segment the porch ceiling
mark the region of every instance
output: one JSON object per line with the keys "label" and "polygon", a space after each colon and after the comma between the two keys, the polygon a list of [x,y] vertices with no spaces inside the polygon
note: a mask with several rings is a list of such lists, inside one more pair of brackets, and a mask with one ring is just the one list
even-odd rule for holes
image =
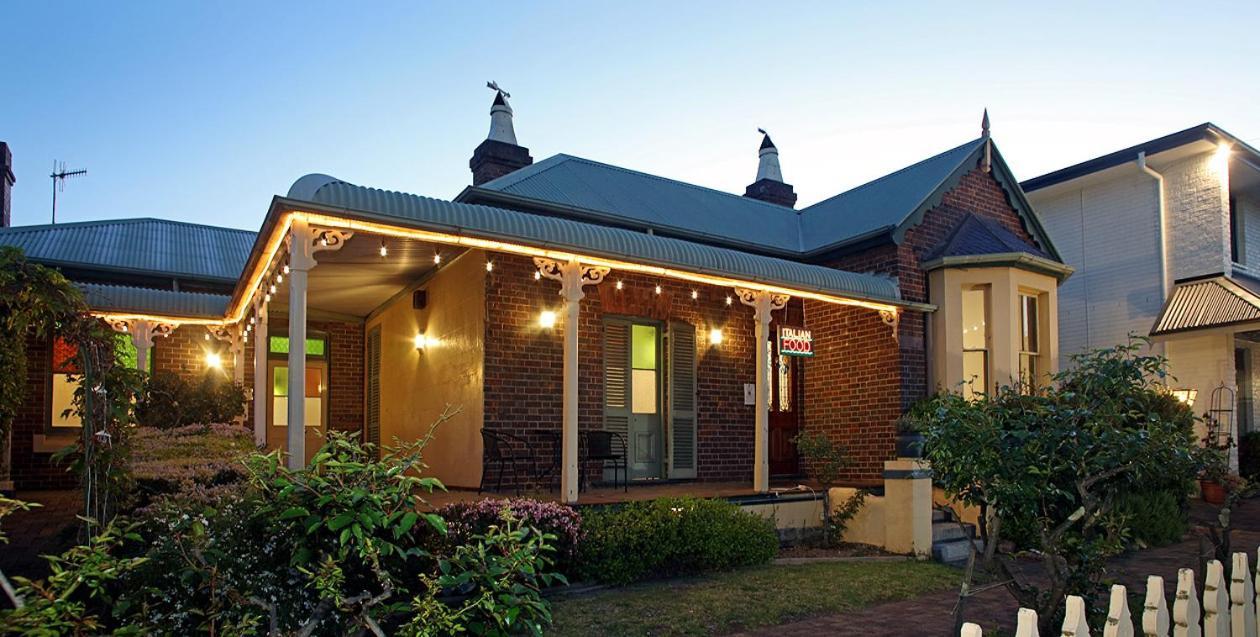
{"label": "porch ceiling", "polygon": [[[316,318],[320,315],[363,318],[412,284],[428,275],[438,267],[448,264],[465,251],[461,248],[406,239],[356,233],[340,250],[317,253],[317,266],[308,272],[308,309]],[[287,285],[281,283],[269,306],[273,316],[287,315],[288,301]],[[435,264],[434,257],[441,254],[442,265]],[[387,254],[382,258],[380,251],[383,242]]]}

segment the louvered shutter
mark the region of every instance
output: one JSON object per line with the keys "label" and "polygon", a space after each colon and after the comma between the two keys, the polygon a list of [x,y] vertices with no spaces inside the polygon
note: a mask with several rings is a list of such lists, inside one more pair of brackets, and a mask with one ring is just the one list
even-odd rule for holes
{"label": "louvered shutter", "polygon": [[604,365],[604,430],[617,432],[628,438],[629,421],[631,410],[629,391],[630,363],[630,324],[624,321],[608,320],[604,323],[603,351]]}
{"label": "louvered shutter", "polygon": [[669,456],[669,477],[674,478],[695,478],[697,474],[696,363],[696,331],[692,324],[685,322],[670,322],[668,334],[669,355],[668,406],[670,451]]}
{"label": "louvered shutter", "polygon": [[366,348],[367,349],[366,400],[366,441],[376,446],[376,452],[379,458],[380,448],[380,423],[381,391],[380,384],[381,362],[381,329],[377,327],[368,332]]}

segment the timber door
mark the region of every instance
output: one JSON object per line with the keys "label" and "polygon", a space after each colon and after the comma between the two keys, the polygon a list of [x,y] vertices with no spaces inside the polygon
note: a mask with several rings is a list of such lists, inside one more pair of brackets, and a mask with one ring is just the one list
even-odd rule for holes
{"label": "timber door", "polygon": [[779,351],[777,329],[771,329],[771,339],[767,344],[771,391],[769,415],[769,465],[771,476],[786,476],[799,474],[798,448],[795,439],[800,430],[799,384],[801,363],[799,357],[786,355]]}
{"label": "timber door", "polygon": [[664,461],[664,437],[663,432],[661,327],[654,323],[642,323],[610,318],[605,323],[604,345],[605,383],[605,429],[622,433],[626,440],[629,479],[654,479],[663,477]]}
{"label": "timber door", "polygon": [[[308,360],[306,365],[305,394],[302,398],[306,402],[305,413],[305,461],[309,461],[323,444],[327,410],[327,367],[325,363]],[[272,389],[269,399],[267,438],[267,449],[287,449],[288,402],[291,398],[288,394],[288,362],[270,361],[268,366]]]}

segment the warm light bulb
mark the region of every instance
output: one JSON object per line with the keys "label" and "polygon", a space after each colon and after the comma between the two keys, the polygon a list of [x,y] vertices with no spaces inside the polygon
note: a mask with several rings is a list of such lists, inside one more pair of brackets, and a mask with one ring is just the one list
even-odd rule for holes
{"label": "warm light bulb", "polygon": [[379,249],[379,253],[381,257],[386,257],[388,253],[388,249],[385,243],[382,241]]}
{"label": "warm light bulb", "polygon": [[271,296],[270,294],[266,294],[264,297],[264,302],[266,303],[270,302],[271,298]]}
{"label": "warm light bulb", "polygon": [[662,288],[659,284],[655,286],[654,290],[655,294],[660,295],[662,292]]}
{"label": "warm light bulb", "polygon": [[222,357],[216,352],[207,352],[206,354],[205,361],[207,366],[214,369],[218,369],[222,367]]}
{"label": "warm light bulb", "polygon": [[209,341],[210,339],[210,334],[207,332],[208,333],[204,334],[204,340]]}
{"label": "warm light bulb", "polygon": [[544,311],[540,313],[539,322],[540,327],[546,329],[550,329],[554,327],[556,323],[556,313],[553,311]]}
{"label": "warm light bulb", "polygon": [[615,288],[618,290],[622,290],[624,286],[624,282],[620,280],[616,282]]}
{"label": "warm light bulb", "polygon": [[537,271],[536,271],[532,277],[536,280],[540,280],[541,278],[541,272]]}
{"label": "warm light bulb", "polygon": [[290,273],[290,266],[286,263],[283,267],[283,273],[286,274]]}
{"label": "warm light bulb", "polygon": [[712,328],[709,333],[709,341],[711,345],[720,345],[723,341],[723,331],[719,328]]}
{"label": "warm light bulb", "polygon": [[488,260],[485,264],[485,268],[487,272],[492,272],[494,267],[493,262],[489,261]]}
{"label": "warm light bulb", "polygon": [[694,300],[698,299],[698,291],[692,289],[691,294],[691,298]]}
{"label": "warm light bulb", "polygon": [[419,333],[414,336],[414,344],[416,349],[424,349],[427,344],[427,340],[425,334]]}
{"label": "warm light bulb", "polygon": [[269,292],[272,294],[276,293],[277,289],[276,285],[272,284],[271,286],[270,284]]}
{"label": "warm light bulb", "polygon": [[729,306],[730,305],[732,305],[732,301],[733,301],[731,296],[727,295],[725,298],[725,304]]}
{"label": "warm light bulb", "polygon": [[433,260],[434,264],[440,264],[441,262],[441,255],[439,254],[435,254]]}
{"label": "warm light bulb", "polygon": [[276,283],[282,283],[283,281],[283,274],[277,274],[276,279]]}

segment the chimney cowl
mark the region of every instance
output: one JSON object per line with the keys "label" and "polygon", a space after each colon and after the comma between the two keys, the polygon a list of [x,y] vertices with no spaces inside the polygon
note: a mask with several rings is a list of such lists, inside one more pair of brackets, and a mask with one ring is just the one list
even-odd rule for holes
{"label": "chimney cowl", "polygon": [[791,185],[784,182],[780,165],[778,151],[765,129],[757,129],[764,136],[759,149],[759,164],[755,182],[748,186],[744,196],[791,208],[795,204],[797,197]]}
{"label": "chimney cowl", "polygon": [[500,88],[494,81],[487,82],[487,86],[496,92],[490,111],[491,119],[490,129],[486,139],[478,145],[469,161],[469,166],[473,174],[473,186],[478,186],[508,174],[533,163],[528,148],[519,145],[514,131],[513,120],[513,111],[508,101],[510,94]]}

